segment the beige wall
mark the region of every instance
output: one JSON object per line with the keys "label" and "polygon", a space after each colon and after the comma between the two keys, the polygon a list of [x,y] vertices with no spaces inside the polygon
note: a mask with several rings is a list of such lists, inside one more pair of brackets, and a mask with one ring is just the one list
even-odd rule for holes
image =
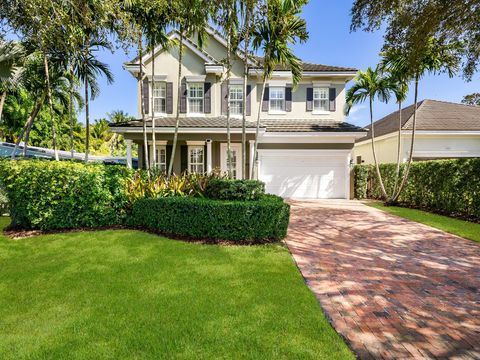
{"label": "beige wall", "polygon": [[[284,114],[270,114],[266,112],[261,112],[261,118],[266,119],[326,119],[338,121],[344,121],[345,89],[346,78],[316,77],[309,77],[303,79],[293,93],[292,111]],[[335,87],[337,91],[336,106],[336,111],[323,114],[316,114],[306,111],[306,89],[315,83],[328,87]],[[155,57],[155,75],[166,75],[166,81],[173,83],[173,115],[176,111],[178,95],[178,48],[174,46],[167,51],[159,51]],[[185,48],[183,56],[182,77],[186,75],[206,75],[204,66],[206,62],[190,49]],[[221,83],[226,79],[226,74],[219,76],[209,74],[204,81],[212,83],[211,93],[212,103],[212,113],[204,116],[221,116]],[[249,76],[249,83],[252,87],[251,98],[251,113],[250,120],[256,119],[261,101],[261,78],[256,76]],[[203,49],[217,60],[222,61],[225,57],[225,47],[211,36]],[[243,62],[237,58],[234,62],[231,79],[243,79]],[[146,75],[151,76],[151,59],[147,59],[145,63]],[[291,83],[291,78],[276,77],[270,81],[280,81],[286,83]],[[140,118],[140,87],[137,87],[137,94],[138,114]],[[182,117],[187,115],[181,113]]]}

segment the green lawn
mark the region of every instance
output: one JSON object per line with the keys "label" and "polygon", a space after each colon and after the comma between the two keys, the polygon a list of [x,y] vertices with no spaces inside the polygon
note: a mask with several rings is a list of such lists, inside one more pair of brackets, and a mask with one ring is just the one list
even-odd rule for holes
{"label": "green lawn", "polygon": [[452,234],[475,241],[480,242],[480,224],[453,218],[415,209],[392,206],[386,206],[378,202],[366,202],[367,205],[374,207],[398,216],[421,223],[428,225]]}
{"label": "green lawn", "polygon": [[[242,358],[260,359],[275,358],[352,359],[353,355],[326,320],[314,296],[308,289],[287,250],[277,245],[247,247],[203,245],[175,241],[136,231],[113,230],[109,231],[70,233],[40,236],[21,240],[12,240],[0,235],[0,359],[150,359],[173,358],[189,359]],[[1,228],[7,225],[8,219],[0,218]]]}

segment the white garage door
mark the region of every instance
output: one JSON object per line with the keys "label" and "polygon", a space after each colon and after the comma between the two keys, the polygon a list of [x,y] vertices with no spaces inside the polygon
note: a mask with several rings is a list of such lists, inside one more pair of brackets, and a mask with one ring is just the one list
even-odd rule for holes
{"label": "white garage door", "polygon": [[349,151],[315,150],[259,150],[259,179],[266,183],[266,192],[276,194],[286,198],[309,198],[313,199],[324,198],[347,198],[349,179],[348,171]]}

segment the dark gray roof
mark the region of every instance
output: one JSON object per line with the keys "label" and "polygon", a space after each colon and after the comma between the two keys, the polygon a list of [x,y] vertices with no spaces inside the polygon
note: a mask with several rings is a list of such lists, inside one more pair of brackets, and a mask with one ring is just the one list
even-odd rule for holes
{"label": "dark gray roof", "polygon": [[[418,103],[417,107],[416,130],[451,131],[468,131],[475,130],[480,131],[480,106],[476,106],[426,99]],[[375,135],[377,137],[398,131],[399,111],[397,110],[374,123]],[[410,105],[402,110],[402,130],[412,130],[413,122],[414,105]],[[357,141],[363,141],[371,138],[371,130],[368,135]],[[368,131],[371,126],[366,126]]]}
{"label": "dark gray roof", "polygon": [[[260,127],[268,132],[330,132],[334,131],[345,132],[352,132],[365,131],[361,128],[344,122],[337,122],[332,120],[302,119],[269,119],[260,121]],[[217,117],[184,117],[180,118],[180,127],[185,128],[226,128],[226,116],[219,116]],[[155,119],[155,126],[159,128],[174,128],[176,122],[175,117],[163,117]],[[135,127],[142,128],[142,120],[135,120],[126,123],[110,124],[111,128],[120,127]],[[242,128],[242,120],[238,118],[230,118],[230,128]],[[253,121],[246,121],[246,128],[255,128],[257,123]],[[151,128],[151,119],[147,119],[147,126]]]}
{"label": "dark gray roof", "polygon": [[[312,63],[302,62],[302,67],[304,72],[356,72],[359,70],[351,67],[343,67]],[[277,71],[287,71],[288,69],[278,64],[275,69]],[[263,57],[256,56],[255,59],[260,65],[263,63]]]}

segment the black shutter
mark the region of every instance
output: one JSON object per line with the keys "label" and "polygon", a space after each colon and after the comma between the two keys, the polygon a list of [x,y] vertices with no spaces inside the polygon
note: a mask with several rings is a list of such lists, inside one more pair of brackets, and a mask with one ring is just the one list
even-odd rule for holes
{"label": "black shutter", "polygon": [[173,83],[171,82],[167,82],[166,85],[166,113],[168,114],[172,114],[173,112]]}
{"label": "black shutter", "polygon": [[173,146],[171,145],[167,145],[166,148],[166,166],[167,172],[169,167],[172,151]]}
{"label": "black shutter", "polygon": [[329,110],[332,111],[336,111],[336,88],[330,88],[329,91]]}
{"label": "black shutter", "polygon": [[185,78],[181,80],[181,85],[180,104],[180,113],[186,113],[187,111],[187,87],[186,80]]}
{"label": "black shutter", "polygon": [[221,84],[221,114],[223,115],[227,115],[227,111],[228,93],[228,85],[226,81]]}
{"label": "black shutter", "polygon": [[181,145],[180,148],[181,166],[181,173],[187,172],[188,170],[188,146],[186,145]]}
{"label": "black shutter", "polygon": [[148,78],[145,78],[143,81],[143,100],[144,112],[145,114],[149,113],[149,97],[150,99],[149,92],[149,82]]}
{"label": "black shutter", "polygon": [[310,87],[306,89],[306,111],[313,111],[313,88]]}
{"label": "black shutter", "polygon": [[246,115],[249,116],[251,115],[251,92],[252,88],[251,85],[247,85],[247,89],[246,106]]}
{"label": "black shutter", "polygon": [[266,86],[262,102],[262,110],[263,112],[267,112],[269,109],[269,88],[270,87]]}
{"label": "black shutter", "polygon": [[208,113],[207,114],[211,113],[211,83],[209,82],[205,82],[204,85],[204,113]]}
{"label": "black shutter", "polygon": [[285,89],[285,111],[287,112],[291,112],[292,110],[292,85],[288,83]]}

